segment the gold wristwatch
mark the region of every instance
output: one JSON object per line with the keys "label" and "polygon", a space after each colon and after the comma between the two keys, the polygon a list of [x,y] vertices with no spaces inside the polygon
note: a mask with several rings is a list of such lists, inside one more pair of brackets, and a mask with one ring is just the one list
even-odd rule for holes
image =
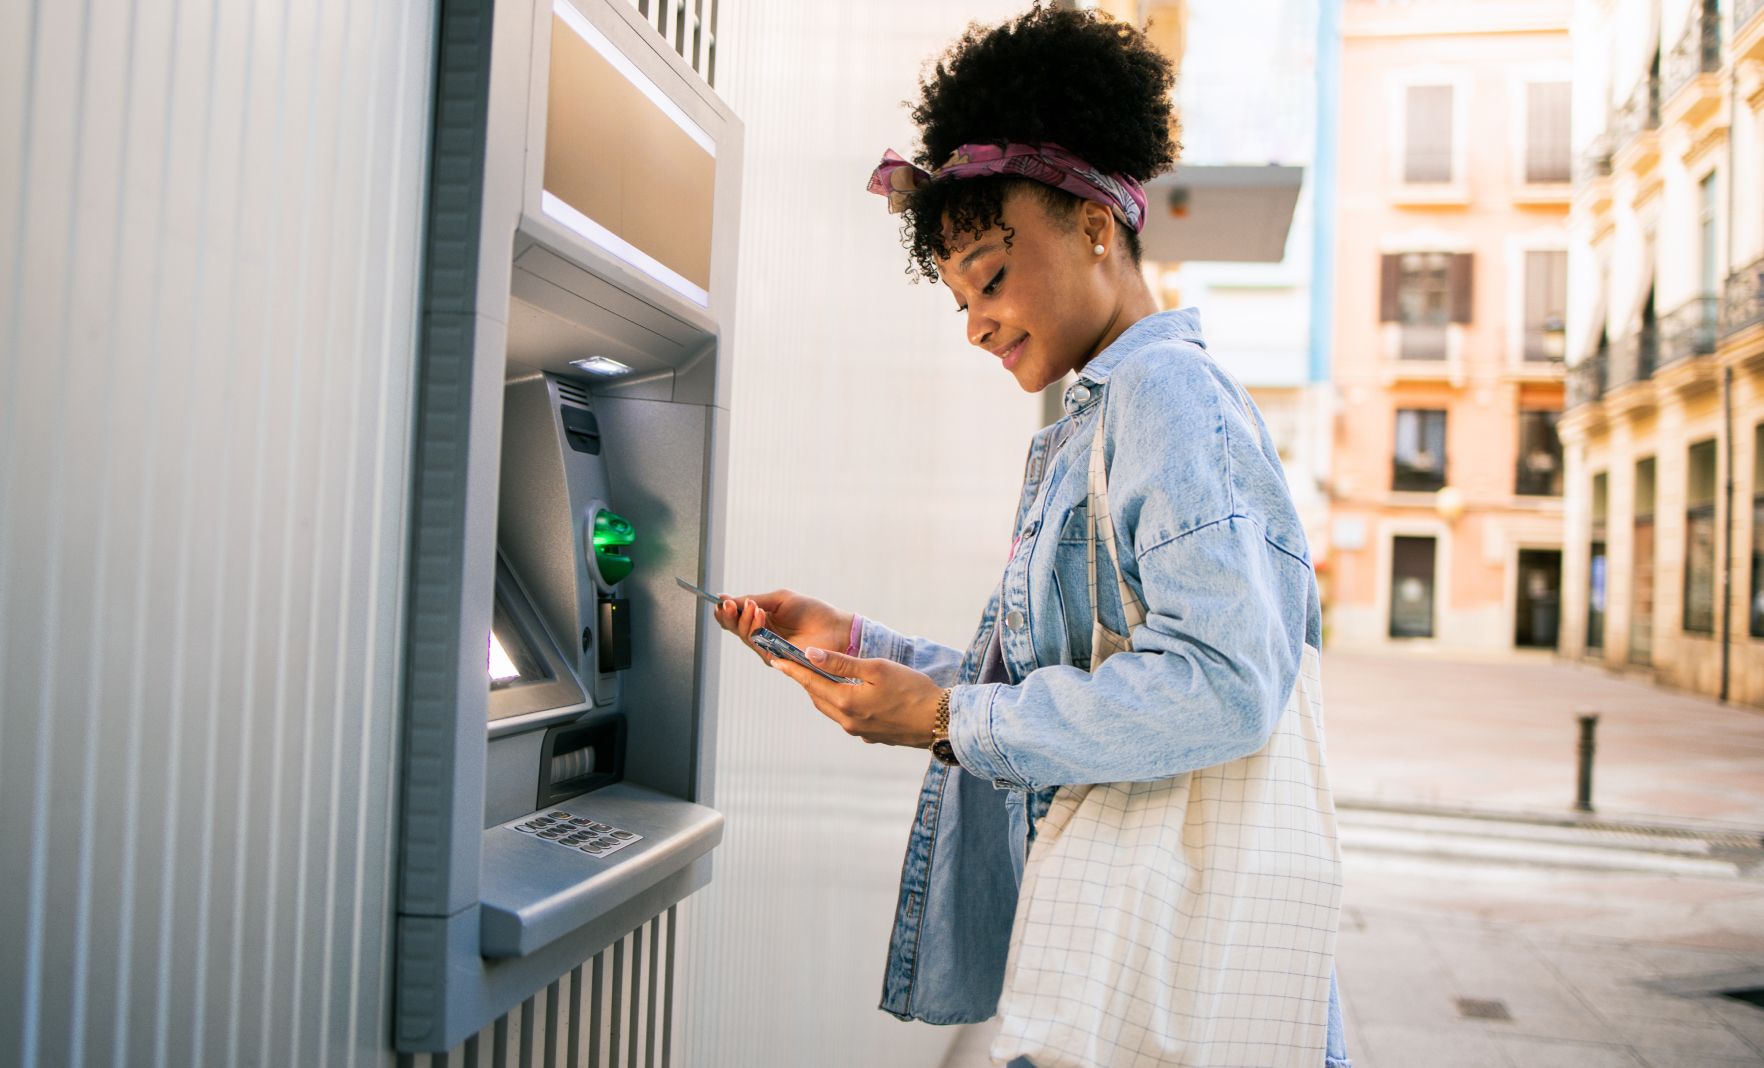
{"label": "gold wristwatch", "polygon": [[952,692],[951,688],[944,688],[941,693],[937,707],[930,750],[933,756],[945,765],[955,767],[959,764],[949,737],[950,701]]}

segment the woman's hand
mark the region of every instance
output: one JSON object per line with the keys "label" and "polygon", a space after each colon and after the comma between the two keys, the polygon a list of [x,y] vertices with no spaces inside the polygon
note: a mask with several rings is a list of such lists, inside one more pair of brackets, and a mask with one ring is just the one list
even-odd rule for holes
{"label": "woman's hand", "polygon": [[805,689],[816,708],[848,733],[870,743],[929,748],[942,688],[925,674],[886,659],[861,659],[809,646],[803,651],[820,667],[836,675],[863,680],[857,685],[831,682],[782,657],[772,660],[772,666],[790,676]]}
{"label": "woman's hand", "polygon": [[773,658],[752,644],[752,633],[760,627],[766,627],[800,648],[811,646],[827,649],[842,650],[848,646],[854,616],[827,603],[784,589],[737,599],[725,598],[714,612],[714,617],[720,626],[736,635],[765,662],[770,663]]}

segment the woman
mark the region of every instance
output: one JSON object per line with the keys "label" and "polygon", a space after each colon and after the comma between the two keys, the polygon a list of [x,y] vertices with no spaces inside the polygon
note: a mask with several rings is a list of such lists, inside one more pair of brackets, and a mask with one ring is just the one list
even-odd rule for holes
{"label": "woman", "polygon": [[[1159,312],[1139,268],[1145,182],[1174,164],[1171,65],[1133,29],[1086,13],[1037,9],[994,29],[970,28],[923,81],[913,116],[923,137],[918,168],[889,152],[870,182],[905,218],[903,237],[918,276],[945,284],[965,318],[967,336],[1031,394],[1074,373],[1061,420],[1032,439],[1008,563],[967,652],[885,627],[788,589],[722,602],[716,620],[746,641],[763,625],[806,649],[812,660],[860,685],[833,684],[782,658],[768,661],[799,683],[820,711],[863,741],[928,748],[933,752],[906,858],[881,1007],[902,1018],[954,1024],[989,1019],[999,1007],[1026,856],[1062,785],[1173,781],[1262,752],[1295,689],[1306,648],[1320,645],[1320,611],[1305,539],[1267,431],[1237,384],[1210,360],[1192,311]],[[1335,892],[1327,913],[1330,928],[1289,999],[1312,1002],[1310,1024],[1280,1033],[1305,1036],[1304,1064],[1347,1065],[1332,967]],[[1184,1035],[1138,1063],[1259,1063],[1258,1054],[1223,1054],[1213,1021],[1189,1019]],[[1268,986],[1267,970],[1226,963],[1224,986]],[[1251,1020],[1245,1027],[1273,1031],[1283,1022]]]}

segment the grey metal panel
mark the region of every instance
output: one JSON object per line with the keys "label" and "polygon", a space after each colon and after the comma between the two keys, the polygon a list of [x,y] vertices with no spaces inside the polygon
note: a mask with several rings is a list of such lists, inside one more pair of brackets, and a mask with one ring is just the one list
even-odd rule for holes
{"label": "grey metal panel", "polygon": [[627,778],[686,799],[695,798],[697,664],[695,643],[700,602],[675,586],[675,575],[695,581],[700,562],[709,409],[701,406],[598,396],[594,403],[605,439],[619,442],[618,450],[607,455],[612,507],[633,522],[638,536],[631,553],[636,564],[620,591],[630,599],[633,648],[642,651],[622,679],[629,734],[626,769]]}
{"label": "grey metal panel", "polygon": [[244,1063],[267,1056],[290,1063],[385,1063],[397,671],[415,289],[430,65],[428,4],[325,0],[297,5],[9,4],[0,48],[0,528],[0,849],[17,876],[0,898],[0,1063],[23,1065]]}
{"label": "grey metal panel", "polygon": [[480,953],[489,958],[527,956],[660,882],[709,852],[722,839],[723,816],[713,810],[625,783],[618,783],[559,804],[556,808],[642,835],[641,839],[605,858],[587,856],[501,825],[484,830]]}

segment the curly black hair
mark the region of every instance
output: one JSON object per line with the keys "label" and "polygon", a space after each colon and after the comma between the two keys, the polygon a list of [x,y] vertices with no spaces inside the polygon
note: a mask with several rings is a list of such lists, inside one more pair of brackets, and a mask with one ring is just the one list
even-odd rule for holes
{"label": "curly black hair", "polygon": [[[1042,8],[1038,2],[1032,10],[996,27],[971,26],[937,61],[931,75],[920,80],[920,96],[910,112],[922,135],[915,163],[934,171],[962,144],[1057,144],[1104,173],[1119,173],[1144,183],[1173,166],[1180,152],[1179,126],[1171,104],[1174,65],[1134,27],[1092,12]],[[950,255],[944,225],[947,219],[952,235],[977,234],[1002,223],[1003,202],[1014,186],[1031,185],[1056,215],[1071,215],[1080,198],[1050,186],[1017,177],[992,176],[929,182],[908,197],[901,236],[911,259],[908,275],[936,282],[936,260]],[[1127,245],[1135,264],[1141,255],[1138,235],[1128,231]]]}

